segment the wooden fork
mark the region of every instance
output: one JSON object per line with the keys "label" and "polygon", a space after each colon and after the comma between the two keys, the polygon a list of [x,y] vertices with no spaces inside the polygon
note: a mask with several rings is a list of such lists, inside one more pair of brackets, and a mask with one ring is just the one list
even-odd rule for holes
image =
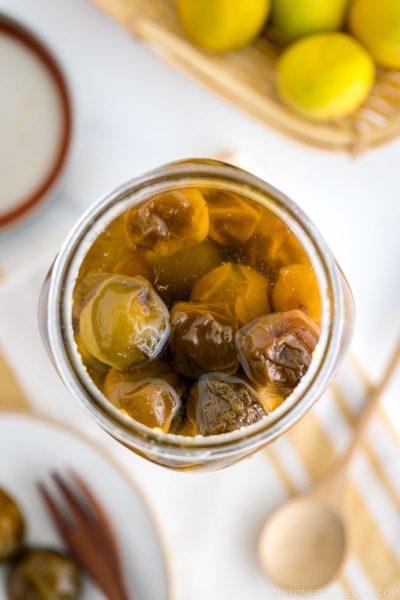
{"label": "wooden fork", "polygon": [[83,480],[74,472],[70,471],[70,476],[74,483],[74,486],[69,483],[59,474],[55,472],[52,476],[62,496],[70,510],[69,516],[58,505],[43,483],[39,481],[38,486],[42,496],[50,511],[57,526],[70,550],[78,562],[105,593],[110,600],[129,600],[124,582],[117,544],[108,520],[98,501]]}

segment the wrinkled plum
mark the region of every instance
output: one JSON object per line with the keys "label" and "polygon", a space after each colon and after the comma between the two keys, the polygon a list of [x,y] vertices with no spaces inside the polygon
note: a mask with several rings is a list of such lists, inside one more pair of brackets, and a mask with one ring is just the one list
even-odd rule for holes
{"label": "wrinkled plum", "polygon": [[228,263],[213,270],[197,282],[193,288],[190,299],[208,302],[220,302],[227,303],[241,326],[260,316],[271,312],[268,296],[269,292],[269,282],[263,275],[246,266]]}
{"label": "wrinkled plum", "polygon": [[309,317],[299,310],[293,310],[282,313],[274,313],[260,318],[239,330],[236,338],[239,358],[241,365],[247,376],[259,386],[265,387],[275,384],[279,386],[289,394],[308,370],[319,335],[319,328]]}
{"label": "wrinkled plum", "polygon": [[204,436],[231,432],[241,427],[255,423],[267,414],[257,398],[256,392],[249,387],[244,381],[237,377],[229,377],[216,373],[211,375],[206,375],[200,378],[198,383],[193,386],[190,395],[190,401],[192,408],[189,409],[190,418],[194,419],[197,432]]}
{"label": "wrinkled plum", "polygon": [[253,234],[261,218],[262,208],[254,202],[252,203],[244,198],[235,194],[216,190],[207,196],[210,223],[209,236],[223,246],[247,241]]}
{"label": "wrinkled plum", "polygon": [[169,331],[169,316],[167,308],[147,280],[141,277],[130,277],[119,275],[114,275],[99,285],[95,293],[82,311],[80,318],[80,334],[82,341],[89,353],[101,362],[120,370],[124,370],[130,367],[155,358],[159,355],[167,342]]}
{"label": "wrinkled plum", "polygon": [[141,245],[163,256],[171,256],[177,251],[203,241],[207,237],[209,226],[209,218],[207,205],[201,193],[195,189],[182,189],[161,194],[132,208],[126,213],[125,220],[126,233],[129,245]]}
{"label": "wrinkled plum", "polygon": [[192,302],[175,304],[171,312],[171,333],[170,346],[173,356],[173,365],[178,372],[188,377],[197,378],[203,374],[214,371],[220,371],[227,374],[234,374],[238,367],[238,362],[235,345],[235,336],[238,328],[237,321],[231,314],[225,304]]}
{"label": "wrinkled plum", "polygon": [[25,533],[25,523],[18,506],[14,500],[4,491],[0,489],[0,563],[8,559],[19,550],[23,541]]}
{"label": "wrinkled plum", "polygon": [[321,318],[321,302],[318,284],[315,274],[311,266],[299,264],[294,264],[281,268],[278,279],[274,286],[272,293],[272,303],[275,310],[282,312],[293,309],[298,309],[303,311],[319,325]]}
{"label": "wrinkled plum", "polygon": [[284,223],[272,213],[266,209],[263,209],[263,216],[254,233],[247,243],[244,258],[248,265],[264,274],[272,283],[276,281],[280,269],[290,264],[310,264],[308,257],[304,249],[296,237]]}
{"label": "wrinkled plum", "polygon": [[146,251],[145,258],[147,263],[151,269],[154,286],[157,292],[169,308],[175,303],[177,297],[181,301],[188,300],[193,286],[199,279],[222,263],[217,244],[211,240],[207,239],[199,244],[186,248],[175,253],[174,255],[165,257],[150,251]]}
{"label": "wrinkled plum", "polygon": [[54,550],[38,548],[32,548],[23,551],[12,565],[9,574],[7,584],[8,600],[78,600],[81,596],[81,578],[77,567],[70,557]]}

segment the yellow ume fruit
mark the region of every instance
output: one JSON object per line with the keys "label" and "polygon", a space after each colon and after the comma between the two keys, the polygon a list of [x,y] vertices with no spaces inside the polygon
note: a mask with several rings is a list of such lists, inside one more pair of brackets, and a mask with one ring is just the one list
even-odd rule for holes
{"label": "yellow ume fruit", "polygon": [[287,39],[291,41],[303,36],[318,32],[334,30],[340,29],[343,23],[348,0],[272,0],[271,15],[271,22]]}
{"label": "yellow ume fruit", "polygon": [[295,109],[308,117],[319,120],[333,120],[350,114],[361,105],[369,93],[374,80],[375,73],[373,60],[364,48],[354,39],[344,33],[332,32],[309,36],[292,44],[282,55],[278,63],[279,91],[284,100]]}
{"label": "yellow ume fruit", "polygon": [[269,12],[271,0],[178,0],[177,5],[179,19],[189,38],[194,42],[202,46],[215,51],[224,51],[236,49],[250,44],[259,34],[265,25]]}
{"label": "yellow ume fruit", "polygon": [[400,0],[354,0],[350,8],[349,17],[349,27],[354,36],[358,38],[369,51],[377,63],[383,67],[396,69],[400,69]]}

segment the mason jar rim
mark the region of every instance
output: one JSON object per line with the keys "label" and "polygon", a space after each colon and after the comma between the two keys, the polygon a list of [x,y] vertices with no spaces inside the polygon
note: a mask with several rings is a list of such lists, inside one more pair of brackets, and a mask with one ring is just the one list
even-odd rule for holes
{"label": "mason jar rim", "polygon": [[[68,389],[84,410],[104,429],[118,440],[143,452],[157,452],[172,459],[205,458],[213,459],[265,445],[278,437],[301,418],[321,395],[329,382],[329,370],[338,353],[344,316],[342,291],[334,258],[328,246],[312,222],[294,202],[260,178],[229,164],[205,159],[192,159],[162,166],[127,182],[102,198],[84,213],[66,239],[53,266],[49,292],[48,323],[49,342],[57,369]],[[262,204],[287,224],[305,248],[315,271],[322,299],[322,317],[320,337],[309,369],[292,393],[280,406],[260,421],[232,432],[210,436],[183,436],[150,429],[123,414],[106,399],[93,382],[84,367],[77,348],[72,327],[72,293],[82,260],[94,241],[107,225],[133,205],[162,192],[185,187],[212,184],[227,191],[235,191]]]}

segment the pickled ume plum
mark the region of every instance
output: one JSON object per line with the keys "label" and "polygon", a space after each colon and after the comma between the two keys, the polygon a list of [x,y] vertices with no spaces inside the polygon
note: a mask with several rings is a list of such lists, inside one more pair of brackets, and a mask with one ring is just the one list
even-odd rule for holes
{"label": "pickled ume plum", "polygon": [[164,360],[160,359],[151,362],[140,368],[129,371],[120,371],[113,368],[107,375],[104,382],[103,393],[114,406],[137,421],[152,428],[157,427],[167,432],[175,415],[178,411],[181,403],[181,396],[185,388],[172,366]]}
{"label": "pickled ume plum", "polygon": [[87,373],[108,402],[134,424],[182,436],[206,436],[228,433],[262,420],[289,396],[308,370],[318,341],[321,316],[321,299],[317,280],[307,254],[297,238],[280,219],[260,204],[239,194],[205,186],[172,190],[140,202],[113,221],[101,234],[87,252],[79,271],[73,295],[72,320],[77,348]]}
{"label": "pickled ume plum", "polygon": [[222,261],[218,246],[213,240],[207,239],[200,243],[178,251],[171,256],[163,256],[151,251],[145,252],[145,260],[148,266],[151,270],[151,275],[155,289],[166,305],[170,308],[176,303],[176,299],[188,299],[195,283],[215,268],[222,265]]}
{"label": "pickled ume plum", "polygon": [[311,362],[312,354],[318,341],[319,329],[315,322],[299,310],[292,310],[281,313],[274,313],[260,317],[240,330],[237,335],[237,346],[240,363],[246,374],[258,386],[264,388],[273,385],[278,385],[290,393],[299,382],[306,372]]}
{"label": "pickled ume plum", "polygon": [[170,331],[168,310],[148,281],[139,276],[134,278],[120,275],[114,275],[102,282],[97,288],[82,311],[79,324],[82,343],[93,356],[102,363],[118,369],[125,369],[134,365],[139,365],[145,361],[156,358],[161,352],[167,340]]}
{"label": "pickled ume plum", "polygon": [[254,234],[242,250],[242,256],[249,266],[264,274],[273,285],[277,279],[281,268],[291,264],[305,264],[310,265],[309,259],[304,249],[297,238],[283,222],[269,211],[264,210],[263,215],[254,232]]}
{"label": "pickled ume plum", "polygon": [[240,327],[259,316],[270,312],[269,295],[270,288],[268,280],[261,274],[247,266],[235,264],[228,262],[207,274],[194,285],[191,295],[191,300],[196,300],[212,302],[221,302],[226,304],[237,319]]}
{"label": "pickled ume plum", "polygon": [[238,330],[237,320],[230,312],[226,304],[191,302],[177,303],[171,311],[171,331],[170,346],[173,364],[177,372],[188,377],[196,379],[209,372],[218,371],[229,374],[235,373],[239,366],[235,344],[235,337]]}
{"label": "pickled ume plum", "polygon": [[146,202],[138,204],[127,212],[125,218],[126,235],[129,245],[136,247],[137,243],[163,256],[171,256],[177,251],[203,241],[207,236],[209,228],[209,216],[206,202],[201,193],[195,189],[183,189],[162,194],[155,197]]}
{"label": "pickled ume plum", "polygon": [[231,377],[216,373],[201,377],[191,390],[188,402],[193,404],[189,413],[197,432],[205,436],[231,432],[241,427],[257,422],[267,414],[263,408],[255,392],[242,380],[236,377]]}
{"label": "pickled ume plum", "polygon": [[261,219],[262,213],[262,207],[238,195],[219,191],[210,192],[207,198],[210,223],[208,236],[222,245],[228,245],[247,241],[252,235]]}
{"label": "pickled ume plum", "polygon": [[272,303],[275,310],[279,312],[294,309],[300,309],[318,324],[320,323],[321,315],[321,302],[319,293],[317,280],[311,265],[301,264],[294,264],[280,268],[278,279],[273,287],[272,296]]}

